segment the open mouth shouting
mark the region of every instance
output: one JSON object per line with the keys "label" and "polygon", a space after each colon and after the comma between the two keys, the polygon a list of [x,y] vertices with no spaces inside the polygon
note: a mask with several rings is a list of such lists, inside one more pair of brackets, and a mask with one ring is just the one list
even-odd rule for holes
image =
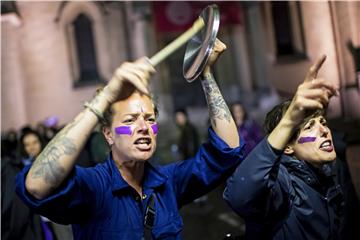
{"label": "open mouth shouting", "polygon": [[319,148],[320,150],[328,152],[332,152],[334,149],[333,144],[332,146],[332,141],[330,140],[324,140],[326,141],[322,142]]}
{"label": "open mouth shouting", "polygon": [[139,137],[141,138],[137,138],[134,142],[134,144],[138,150],[143,151],[150,151],[152,146],[152,139],[149,137]]}

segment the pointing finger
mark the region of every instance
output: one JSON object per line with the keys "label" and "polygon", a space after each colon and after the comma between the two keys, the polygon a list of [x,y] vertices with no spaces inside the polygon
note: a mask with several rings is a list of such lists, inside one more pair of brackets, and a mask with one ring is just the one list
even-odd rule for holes
{"label": "pointing finger", "polygon": [[319,58],[316,62],[316,63],[311,66],[307,75],[305,81],[310,81],[316,78],[317,78],[317,77],[319,70],[325,61],[326,59],[326,55],[323,55],[323,56]]}

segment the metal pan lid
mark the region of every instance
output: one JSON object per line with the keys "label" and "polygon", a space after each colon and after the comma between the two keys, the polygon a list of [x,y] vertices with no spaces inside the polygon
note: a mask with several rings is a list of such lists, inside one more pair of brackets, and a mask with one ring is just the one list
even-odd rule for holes
{"label": "metal pan lid", "polygon": [[183,74],[185,78],[188,82],[191,82],[198,78],[205,66],[211,54],[217,35],[219,27],[220,21],[220,16],[219,11],[217,5],[214,4],[207,7],[202,11],[200,17],[205,21],[205,27],[195,35],[191,39],[187,44],[184,58],[183,67]]}

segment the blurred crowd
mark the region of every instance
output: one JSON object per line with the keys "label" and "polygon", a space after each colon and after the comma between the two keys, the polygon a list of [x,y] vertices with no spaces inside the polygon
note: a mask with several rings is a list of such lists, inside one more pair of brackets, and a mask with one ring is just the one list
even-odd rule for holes
{"label": "blurred crowd", "polygon": [[[59,126],[57,117],[49,117],[35,126],[37,127],[25,126],[18,131],[10,130],[6,132],[2,132],[1,139],[1,200],[2,222],[2,239],[41,239],[39,240],[73,239],[71,227],[57,224],[33,212],[19,199],[15,192],[15,177],[24,167],[32,163],[34,160],[52,139],[61,129],[64,126]],[[176,142],[170,147],[175,148],[176,156],[171,161],[186,160],[194,156],[202,141],[201,135],[197,125],[191,122],[191,118],[185,108],[179,108],[174,113],[174,118],[177,128]],[[261,141],[264,136],[262,128],[249,114],[246,107],[240,102],[235,102],[229,106],[236,124],[239,134],[246,142],[246,155]],[[345,197],[351,204],[352,208],[347,211],[346,215],[350,225],[354,225],[356,220],[356,213],[360,212],[358,201],[351,180],[346,162],[346,156],[345,152],[346,146],[340,133],[334,131],[333,136],[338,155],[337,166],[337,172],[341,182],[351,183],[345,193]],[[108,153],[108,147],[104,138],[99,128],[96,128],[92,133],[77,161],[77,165],[85,167],[92,167],[99,163],[104,162]],[[206,195],[194,201],[194,205],[192,205],[192,212],[194,207],[204,212],[208,212],[207,209],[213,209],[219,207],[214,205],[208,195]],[[349,231],[350,235],[357,234],[356,227],[353,231]],[[226,239],[241,239],[236,237]],[[186,215],[184,219],[186,223]]]}
{"label": "blurred crowd", "polygon": [[[16,176],[25,166],[30,165],[62,127],[58,125],[58,117],[50,117],[39,123],[35,127],[25,126],[18,131],[12,130],[2,133],[1,138],[1,208],[2,218],[1,225],[2,239],[12,239],[16,240],[25,239],[47,240],[72,239],[71,227],[57,224],[33,212],[19,199],[15,192],[15,180]],[[98,163],[103,162],[108,152],[108,148],[101,133],[95,129],[91,135],[83,150],[78,158],[77,164],[84,167],[90,167],[94,166]]]}
{"label": "blurred crowd", "polygon": [[[179,108],[175,110],[174,115],[176,126],[177,124],[178,131],[176,143],[174,148],[177,153],[175,158],[174,156],[174,160],[182,160],[187,159],[195,155],[201,143],[201,135],[195,124],[190,121],[189,115],[186,108]],[[242,139],[244,139],[246,143],[245,149],[246,155],[263,139],[264,135],[262,128],[250,115],[243,103],[238,101],[230,104],[230,110],[237,127],[238,132]]]}

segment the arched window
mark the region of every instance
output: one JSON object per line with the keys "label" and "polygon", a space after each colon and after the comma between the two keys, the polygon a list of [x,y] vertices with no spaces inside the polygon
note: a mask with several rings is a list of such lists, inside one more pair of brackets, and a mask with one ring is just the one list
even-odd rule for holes
{"label": "arched window", "polygon": [[276,48],[277,57],[288,56],[298,56],[302,57],[305,56],[305,44],[304,39],[302,22],[300,9],[299,2],[276,1],[271,3],[272,5],[272,13],[274,28]]}
{"label": "arched window", "polygon": [[97,67],[95,46],[94,42],[94,38],[91,19],[84,14],[81,13],[76,17],[72,23],[74,31],[75,43],[77,57],[79,69],[79,79],[76,79],[74,86],[80,86],[99,83],[101,80]]}
{"label": "arched window", "polygon": [[6,1],[8,2],[1,1],[1,14],[12,13],[16,13],[19,17],[19,13],[15,2],[13,1]]}

